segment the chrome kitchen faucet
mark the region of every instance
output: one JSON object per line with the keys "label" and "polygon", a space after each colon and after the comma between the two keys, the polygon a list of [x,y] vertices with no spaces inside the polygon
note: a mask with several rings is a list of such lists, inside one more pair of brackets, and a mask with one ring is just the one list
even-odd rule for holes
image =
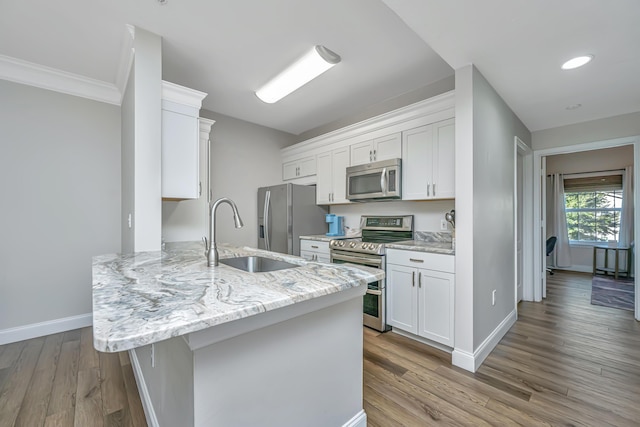
{"label": "chrome kitchen faucet", "polygon": [[216,210],[221,203],[226,203],[230,205],[233,211],[233,213],[235,228],[240,228],[244,225],[239,215],[236,204],[230,198],[223,197],[211,203],[209,209],[210,213],[209,230],[209,242],[205,236],[203,239],[205,246],[205,255],[207,259],[207,267],[218,266],[219,262],[215,233],[215,224]]}

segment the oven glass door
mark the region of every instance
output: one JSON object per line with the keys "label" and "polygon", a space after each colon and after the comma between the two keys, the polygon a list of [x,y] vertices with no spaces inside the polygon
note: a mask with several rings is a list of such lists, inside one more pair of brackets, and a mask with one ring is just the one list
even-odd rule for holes
{"label": "oven glass door", "polygon": [[[384,315],[384,280],[368,283],[368,287],[363,299],[364,324],[382,332],[385,328]],[[331,251],[331,262],[341,264],[348,263],[367,266],[380,269],[384,268],[384,256],[363,256],[359,254]]]}

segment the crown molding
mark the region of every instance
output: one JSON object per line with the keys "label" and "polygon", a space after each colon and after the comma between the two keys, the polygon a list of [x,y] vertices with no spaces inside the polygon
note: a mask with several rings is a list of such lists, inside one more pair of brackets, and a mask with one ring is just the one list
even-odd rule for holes
{"label": "crown molding", "polygon": [[165,81],[162,81],[162,100],[173,102],[183,105],[186,105],[194,108],[201,109],[202,101],[207,95],[206,93],[192,89],[169,82]]}
{"label": "crown molding", "polygon": [[86,98],[120,106],[121,94],[117,87],[113,84],[33,63],[4,55],[0,55],[0,79],[28,85],[67,94]]}

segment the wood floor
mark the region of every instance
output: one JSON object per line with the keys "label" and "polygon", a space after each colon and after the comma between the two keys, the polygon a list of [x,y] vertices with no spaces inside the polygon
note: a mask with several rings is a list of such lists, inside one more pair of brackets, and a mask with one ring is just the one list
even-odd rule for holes
{"label": "wood floor", "polygon": [[[475,374],[450,366],[450,355],[392,333],[380,334],[365,327],[364,364],[364,406],[370,426],[487,425],[640,426],[640,324],[634,320],[632,312],[590,305],[591,275],[558,272],[549,277],[547,299],[542,303],[520,303],[518,321]],[[0,346],[0,426],[146,426],[145,420],[129,359],[126,353],[110,354],[96,352],[93,348],[90,328]]]}
{"label": "wood floor", "polygon": [[147,426],[129,358],[127,353],[99,353],[94,350],[91,327],[0,346],[0,427],[11,426],[62,426],[92,427],[113,426]]}
{"label": "wood floor", "polygon": [[364,374],[364,406],[370,426],[485,425],[640,426],[640,323],[633,320],[633,312],[590,305],[591,275],[559,272],[548,277],[547,298],[543,303],[519,303],[519,319],[475,374],[450,366],[450,355],[392,333],[380,334],[365,327]]}

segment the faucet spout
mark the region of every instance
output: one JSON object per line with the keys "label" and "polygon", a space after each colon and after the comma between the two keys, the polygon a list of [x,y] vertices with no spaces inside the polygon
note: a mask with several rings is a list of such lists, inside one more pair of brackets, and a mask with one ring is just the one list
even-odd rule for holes
{"label": "faucet spout", "polygon": [[223,197],[210,204],[209,209],[210,220],[209,223],[209,237],[208,246],[205,240],[205,247],[207,259],[207,264],[209,267],[214,266],[218,266],[219,261],[219,257],[217,249],[216,236],[216,212],[219,205],[223,203],[229,204],[232,207],[235,228],[240,228],[244,225],[240,217],[236,204],[230,198]]}

